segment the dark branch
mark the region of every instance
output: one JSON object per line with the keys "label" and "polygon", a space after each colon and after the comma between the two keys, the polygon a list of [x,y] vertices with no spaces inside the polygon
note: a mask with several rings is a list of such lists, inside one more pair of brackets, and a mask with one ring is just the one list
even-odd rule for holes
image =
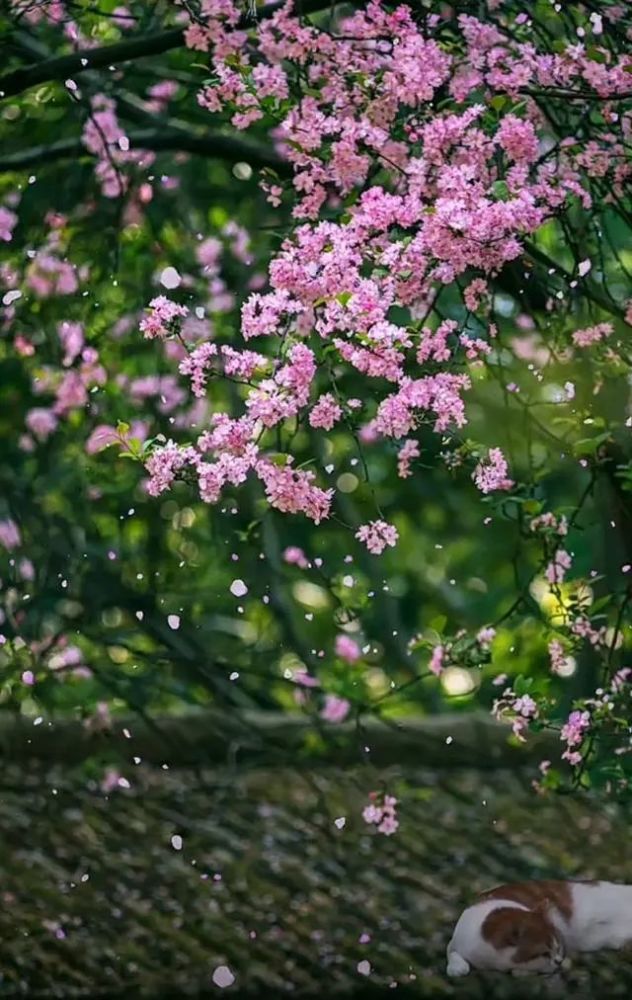
{"label": "dark branch", "polygon": [[[188,152],[193,154],[234,163],[243,161],[255,168],[271,168],[281,176],[289,176],[292,168],[271,149],[267,150],[243,139],[214,133],[196,134],[183,129],[167,128],[159,131],[151,130],[132,131],[128,135],[131,149],[139,150]],[[92,158],[93,154],[89,153],[80,138],[67,138],[51,144],[32,147],[0,158],[0,172],[19,171],[69,158]]]}
{"label": "dark branch", "polygon": [[[591,284],[583,281],[583,289],[585,296],[610,314],[620,319],[624,318],[624,309],[612,302]],[[574,276],[560,264],[554,260],[529,241],[525,241],[525,248],[529,256],[549,269],[553,269],[570,283]]]}
{"label": "dark branch", "polygon": [[[127,39],[112,45],[83,50],[20,68],[0,77],[0,98],[14,96],[33,86],[46,82],[65,80],[86,71],[115,65],[132,60],[160,54],[184,46],[184,28],[175,28],[158,33]],[[298,0],[297,9],[302,14],[313,13],[336,5],[337,0]],[[257,10],[256,20],[266,20],[286,4],[286,0],[279,0]],[[241,30],[253,27],[256,21],[250,14],[244,14],[238,25]],[[351,6],[362,5],[351,2]]]}
{"label": "dark branch", "polygon": [[35,85],[56,80],[65,80],[87,70],[101,68],[139,58],[163,53],[182,46],[184,42],[184,30],[179,28],[141,37],[129,39],[115,44],[98,48],[83,50],[64,56],[51,59],[44,62],[20,68],[0,78],[0,98],[13,96]]}

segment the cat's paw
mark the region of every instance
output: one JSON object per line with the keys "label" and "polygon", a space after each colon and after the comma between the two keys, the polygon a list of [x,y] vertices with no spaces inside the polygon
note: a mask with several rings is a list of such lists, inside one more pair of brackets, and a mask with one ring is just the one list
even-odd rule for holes
{"label": "cat's paw", "polygon": [[468,975],[470,971],[470,965],[461,955],[456,952],[452,952],[448,955],[447,972],[448,977],[462,977]]}

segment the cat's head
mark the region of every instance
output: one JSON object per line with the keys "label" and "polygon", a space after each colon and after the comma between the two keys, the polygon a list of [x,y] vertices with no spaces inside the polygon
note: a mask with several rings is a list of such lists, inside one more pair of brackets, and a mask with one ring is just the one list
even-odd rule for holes
{"label": "cat's head", "polygon": [[544,902],[532,909],[526,910],[510,907],[501,907],[488,916],[495,918],[488,929],[491,933],[488,939],[493,946],[500,950],[509,950],[511,965],[518,971],[545,974],[552,974],[560,969],[565,957],[565,949],[563,941],[549,917],[548,905]]}

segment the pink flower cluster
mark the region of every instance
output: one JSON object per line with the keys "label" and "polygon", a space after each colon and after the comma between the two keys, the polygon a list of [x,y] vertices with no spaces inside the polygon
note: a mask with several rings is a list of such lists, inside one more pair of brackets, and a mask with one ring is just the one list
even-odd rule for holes
{"label": "pink flower cluster", "polygon": [[428,666],[429,671],[436,676],[440,676],[445,668],[446,651],[443,645],[438,645],[434,646]]}
{"label": "pink flower cluster", "polygon": [[532,532],[544,534],[550,533],[565,537],[568,531],[568,523],[566,518],[563,514],[559,518],[551,512],[544,512],[531,520],[529,527]]}
{"label": "pink flower cluster", "polygon": [[339,421],[342,415],[342,409],[331,393],[324,393],[318,400],[310,412],[309,421],[310,425],[315,428],[321,428],[325,430],[331,430],[335,424]]}
{"label": "pink flower cluster", "polygon": [[575,766],[582,762],[583,756],[579,748],[585,739],[591,723],[590,713],[586,710],[580,711],[575,709],[569,716],[560,733],[560,739],[566,743],[566,748],[562,754],[562,758],[568,761],[571,766]]}
{"label": "pink flower cluster", "polygon": [[165,296],[161,295],[151,300],[149,307],[149,313],[140,321],[140,329],[146,339],[163,339],[179,331],[179,320],[188,314],[188,308],[173,302]]}
{"label": "pink flower cluster", "polygon": [[[441,435],[464,426],[472,366],[485,364],[498,331],[489,320],[493,279],[501,268],[521,255],[525,240],[572,198],[590,206],[589,173],[599,156],[590,150],[588,167],[569,136],[549,157],[550,128],[526,90],[551,88],[589,88],[602,98],[621,94],[630,83],[624,64],[603,47],[603,60],[589,59],[580,44],[560,52],[542,51],[526,20],[515,35],[470,15],[458,14],[448,44],[439,29],[440,15],[424,25],[405,4],[388,9],[377,0],[338,20],[335,34],[305,20],[291,5],[262,11],[259,21],[250,23],[237,0],[203,0],[184,29],[187,46],[208,55],[210,83],[197,95],[201,108],[228,115],[235,128],[274,124],[274,142],[292,170],[291,180],[265,183],[275,205],[288,192],[295,222],[268,266],[267,285],[252,283],[241,310],[241,344],[221,345],[205,335],[178,361],[196,397],[204,398],[211,375],[247,384],[238,397],[242,416],[216,411],[214,428],[186,447],[157,448],[150,467],[150,490],[160,492],[188,467],[206,502],[217,503],[225,486],[242,484],[252,472],[262,483],[268,502],[282,512],[302,512],[317,522],[329,515],[335,491],[319,486],[314,472],[293,468],[289,442],[300,427],[332,432],[343,419],[365,444],[380,437],[403,441],[397,456],[397,474],[406,479],[420,448],[411,433],[428,423]],[[83,140],[100,160],[126,164],[129,152],[112,102],[97,97]],[[201,237],[195,255],[208,280],[217,282],[225,242],[240,261],[252,260],[247,235],[228,225],[220,236]],[[148,339],[163,339],[179,331],[187,310],[162,296],[153,300],[140,328]],[[513,489],[507,461],[500,448],[491,447],[472,475],[483,494]],[[397,543],[397,530],[380,517],[360,526],[355,535],[374,555]],[[464,286],[466,321],[432,311],[441,290],[458,282]],[[367,388],[361,399],[347,399],[339,372],[362,376]],[[546,572],[551,582],[560,583],[571,558],[559,549]],[[609,335],[610,323],[573,334],[578,347]],[[169,81],[149,99],[169,101],[175,86]],[[253,337],[262,339],[262,353],[243,348]],[[438,108],[432,104],[438,93],[450,95]],[[175,455],[187,453],[186,461],[174,470]],[[607,139],[607,158],[619,155]],[[294,87],[297,78],[308,82],[308,89]]]}
{"label": "pink flower cluster", "polygon": [[412,461],[420,456],[420,450],[418,442],[413,439],[406,439],[400,449],[398,455],[397,470],[399,478],[408,478],[413,474],[410,465]]}
{"label": "pink flower cluster", "polygon": [[499,699],[495,700],[492,709],[492,713],[498,720],[510,720],[513,734],[523,743],[526,739],[525,734],[528,730],[530,721],[539,717],[539,708],[534,699],[528,694],[517,696],[512,688],[506,688]]}
{"label": "pink flower cluster", "polygon": [[21,533],[16,523],[10,518],[0,521],[0,545],[7,550],[11,551],[21,545]]}
{"label": "pink flower cluster", "polygon": [[554,639],[549,642],[548,648],[551,666],[551,671],[555,674],[559,674],[563,673],[568,660],[568,656],[564,647],[560,641]]}
{"label": "pink flower cluster", "polygon": [[150,166],[155,160],[155,155],[151,152],[130,149],[130,142],[117,118],[115,101],[103,94],[98,94],[91,98],[91,111],[86,122],[82,136],[83,145],[97,158],[95,174],[104,196],[108,198],[122,197],[128,189],[129,180],[124,166],[131,163],[146,167]]}
{"label": "pink flower cluster", "polygon": [[375,555],[380,555],[387,546],[394,547],[396,544],[399,536],[395,527],[382,520],[377,520],[361,526],[355,533],[355,537],[364,543],[369,551]]}
{"label": "pink flower cluster", "polygon": [[490,448],[486,459],[479,462],[473,474],[473,478],[477,487],[482,493],[487,494],[496,490],[510,490],[515,483],[507,476],[508,468],[507,462],[499,448]]}
{"label": "pink flower cluster", "polygon": [[26,284],[35,294],[39,298],[46,298],[56,295],[72,295],[78,290],[79,280],[77,269],[69,262],[61,259],[52,252],[45,249],[38,252],[27,268],[25,276]]}
{"label": "pink flower cluster", "polygon": [[13,230],[17,224],[18,220],[18,216],[8,208],[0,204],[0,241],[9,242],[12,240]]}
{"label": "pink flower cluster", "polygon": [[568,552],[559,547],[556,551],[552,560],[547,566],[545,570],[545,577],[548,582],[552,584],[560,584],[564,579],[567,571],[570,567],[572,563],[572,558]]}
{"label": "pink flower cluster", "polygon": [[[78,322],[64,321],[57,325],[57,333],[61,354],[61,367],[42,366],[35,369],[32,380],[32,391],[39,396],[51,394],[55,397],[51,405],[33,407],[27,413],[25,422],[29,433],[20,438],[20,446],[27,450],[33,450],[38,442],[43,443],[58,427],[60,420],[65,419],[75,410],[85,408],[88,402],[90,389],[106,384],[107,374],[96,349],[86,345],[83,326]],[[48,289],[47,294],[54,294],[54,289]],[[28,356],[35,351],[27,351]]]}
{"label": "pink flower cluster", "polygon": [[[269,358],[235,347],[229,360],[215,343],[203,342],[181,362],[181,372],[191,377],[194,394],[201,397],[213,370],[250,384],[243,405],[252,426],[249,457],[214,444],[212,465],[199,473],[203,497],[214,503],[226,482],[241,482],[252,468],[278,509],[325,517],[334,493],[317,488],[312,475],[292,470],[287,456],[270,459],[265,431],[302,418],[313,428],[329,432],[342,418],[363,420],[362,436],[406,438],[397,458],[399,476],[408,477],[419,447],[407,434],[430,418],[439,434],[466,423],[464,396],[471,384],[466,365],[485,363],[496,329],[475,336],[452,318],[428,322],[436,292],[466,274],[465,305],[474,314],[489,302],[489,278],[521,253],[523,241],[572,196],[590,202],[577,152],[562,143],[554,163],[543,152],[546,126],[535,105],[516,100],[525,87],[591,87],[601,96],[618,93],[629,84],[623,66],[606,55],[603,65],[586,58],[580,47],[554,56],[469,15],[458,15],[458,29],[449,46],[429,35],[405,5],[388,10],[375,0],[339,22],[339,38],[301,19],[288,4],[250,25],[235,0],[202,0],[198,17],[184,31],[188,46],[208,54],[213,80],[199,95],[199,103],[213,113],[226,110],[237,128],[274,116],[278,148],[291,164],[295,225],[269,266],[269,291],[253,291],[242,307],[242,337],[275,339]],[[372,384],[357,412],[327,378],[323,350],[330,359],[363,375]],[[505,457],[493,447],[473,472],[482,493],[512,489]],[[396,542],[396,529],[380,520],[362,526],[356,536],[377,554]],[[111,147],[122,138],[112,107],[102,100],[94,110]],[[199,244],[196,256],[211,276],[217,273],[221,243],[213,236]],[[177,316],[155,313],[141,327],[147,337],[165,337]],[[472,96],[481,89],[504,96],[502,112],[492,116]],[[441,87],[451,94],[449,106],[428,116],[427,108]],[[296,73],[310,81],[309,93],[292,94]],[[87,138],[96,154],[104,143],[92,130]],[[394,307],[410,315],[410,322],[393,322]],[[325,203],[332,207],[326,221],[319,218]],[[369,170],[373,162],[382,168],[374,177]],[[284,190],[275,184],[275,204]],[[234,475],[227,470],[239,458]]]}
{"label": "pink flower cluster", "polygon": [[343,634],[336,635],[335,646],[335,654],[350,664],[356,663],[361,658],[361,651],[359,646],[350,636]]}
{"label": "pink flower cluster", "polygon": [[478,642],[482,648],[488,649],[496,636],[496,629],[487,625],[486,627],[480,629],[476,636]]}
{"label": "pink flower cluster", "polygon": [[283,551],[283,560],[290,565],[297,565],[300,569],[305,569],[309,568],[310,564],[303,550],[296,546],[289,546]]}
{"label": "pink flower cluster", "polygon": [[613,333],[613,325],[609,322],[604,322],[594,326],[580,330],[575,331],[572,335],[572,339],[574,344],[579,347],[588,347],[605,339]]}
{"label": "pink flower cluster", "polygon": [[587,639],[593,647],[598,647],[604,645],[606,641],[606,627],[602,626],[595,628],[588,619],[581,617],[577,617],[571,624],[570,629],[571,633],[579,637]]}
{"label": "pink flower cluster", "polygon": [[397,816],[397,799],[387,794],[382,795],[372,791],[369,795],[369,804],[363,809],[362,816],[366,823],[377,827],[378,832],[387,836],[394,834],[400,825]]}
{"label": "pink flower cluster", "polygon": [[320,716],[323,720],[332,724],[340,724],[347,718],[351,705],[348,700],[332,694],[326,694],[323,708],[321,709]]}

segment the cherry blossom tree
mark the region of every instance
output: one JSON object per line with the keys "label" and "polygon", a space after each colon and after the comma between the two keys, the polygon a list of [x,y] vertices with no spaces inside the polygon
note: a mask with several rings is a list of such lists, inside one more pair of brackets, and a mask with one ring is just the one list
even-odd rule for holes
{"label": "cherry blossom tree", "polygon": [[[410,708],[470,707],[479,698],[522,741],[533,728],[558,731],[561,762],[542,761],[538,788],[597,784],[624,791],[629,782],[629,612],[632,551],[629,369],[632,316],[629,251],[632,112],[631,16],[624,4],[486,3],[269,3],[256,8],[231,0],[143,6],[14,0],[7,15],[14,63],[0,80],[12,150],[1,157],[0,236],[9,249],[0,272],[4,355],[21,400],[33,396],[13,430],[24,484],[56,453],[65,466],[80,454],[82,511],[72,573],[77,602],[85,609],[91,537],[98,536],[126,613],[100,609],[123,634],[111,669],[99,679],[94,652],[105,641],[83,622],[73,643],[67,612],[48,615],[25,595],[42,570],[29,548],[36,540],[14,480],[0,534],[13,582],[5,614],[12,661],[20,666],[11,697],[35,697],[60,676],[93,685],[85,701],[130,700],[129,669],[158,646],[173,667],[171,697],[184,677],[219,703],[295,705],[330,725]],[[159,602],[149,602],[137,553],[121,556],[106,501],[112,475],[121,519],[150,546],[164,509],[178,532],[202,520],[235,543],[223,561],[221,594],[196,595],[184,610],[163,565]],[[193,622],[203,602],[236,608],[238,637],[256,648],[266,634],[282,644],[260,677],[208,663]],[[388,834],[398,828],[392,795],[369,803],[366,820]],[[184,568],[206,556],[183,541],[174,546]],[[51,131],[62,107],[74,124],[57,139]],[[141,709],[155,700],[157,678],[148,670]],[[75,171],[72,191],[62,189],[66,165]],[[317,611],[320,631],[304,632]]]}

